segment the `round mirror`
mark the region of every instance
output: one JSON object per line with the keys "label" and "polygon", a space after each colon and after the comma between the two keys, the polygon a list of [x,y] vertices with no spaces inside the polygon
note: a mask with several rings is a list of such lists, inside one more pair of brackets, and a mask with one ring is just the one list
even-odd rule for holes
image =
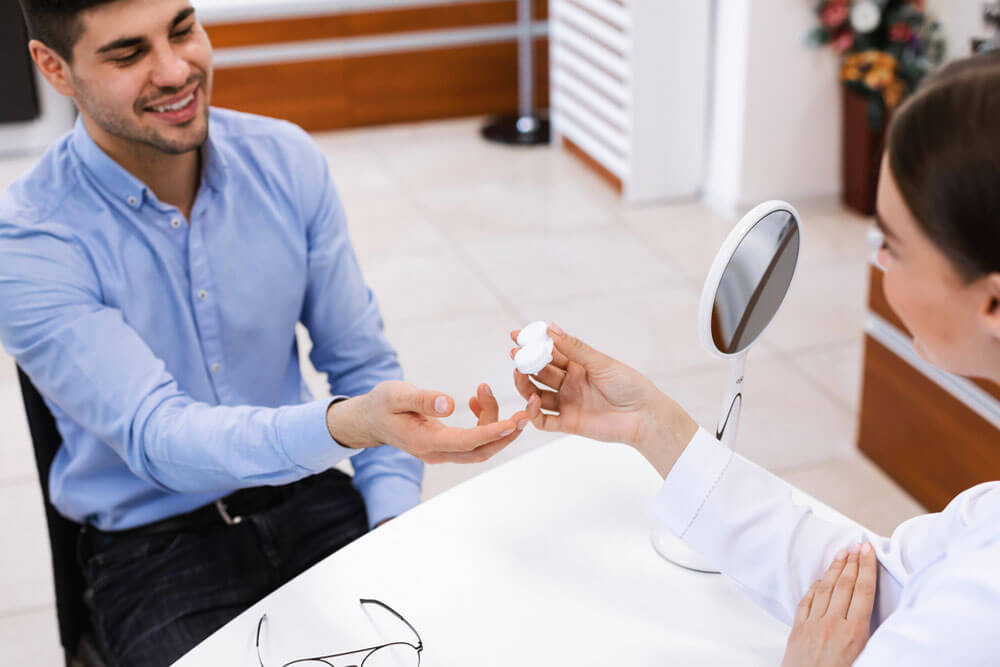
{"label": "round mirror", "polygon": [[705,285],[699,314],[701,337],[707,348],[719,356],[727,357],[742,353],[758,338],[777,312],[789,288],[799,255],[800,231],[797,212],[786,202],[766,202],[752,210],[733,230],[716,257]]}

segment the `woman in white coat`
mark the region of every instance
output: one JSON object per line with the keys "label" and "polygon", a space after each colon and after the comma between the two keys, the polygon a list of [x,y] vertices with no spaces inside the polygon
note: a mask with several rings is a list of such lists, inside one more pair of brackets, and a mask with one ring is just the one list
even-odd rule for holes
{"label": "woman in white coat", "polygon": [[[552,326],[555,360],[535,377],[552,390],[539,390],[525,375],[515,374],[517,389],[529,401],[535,427],[633,445],[666,478],[653,510],[660,521],[740,585],[758,603],[793,626],[785,660],[786,665],[1000,665],[1000,482],[982,484],[960,494],[942,512],[909,519],[889,537],[865,534],[855,527],[823,520],[792,500],[783,482],[724,447],[640,373]],[[1000,381],[1000,57],[991,54],[954,63],[926,83],[896,114],[889,136],[878,192],[878,223],[886,237],[878,257],[885,270],[884,287],[889,303],[913,335],[918,355],[949,372]],[[941,442],[941,456],[948,456],[948,442]],[[539,407],[559,414],[540,414]]]}

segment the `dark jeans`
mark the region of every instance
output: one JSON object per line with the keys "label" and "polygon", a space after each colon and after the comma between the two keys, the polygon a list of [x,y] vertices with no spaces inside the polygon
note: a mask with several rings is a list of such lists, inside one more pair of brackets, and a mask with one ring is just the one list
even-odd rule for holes
{"label": "dark jeans", "polygon": [[150,535],[100,536],[95,547],[85,536],[81,549],[86,586],[85,596],[95,632],[111,667],[168,665],[251,605],[299,573],[368,531],[364,502],[347,475],[334,470],[295,483],[297,492],[277,506],[246,516],[237,525],[216,524],[187,531]]}

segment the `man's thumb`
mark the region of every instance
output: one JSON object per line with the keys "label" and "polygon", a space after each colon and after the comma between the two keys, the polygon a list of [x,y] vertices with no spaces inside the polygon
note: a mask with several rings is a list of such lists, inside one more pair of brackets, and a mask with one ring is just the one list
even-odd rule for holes
{"label": "man's thumb", "polygon": [[406,398],[406,404],[405,410],[422,414],[431,417],[446,417],[454,411],[454,401],[448,396],[440,392],[415,388]]}
{"label": "man's thumb", "polygon": [[606,365],[609,360],[607,356],[593,348],[581,340],[564,332],[561,328],[554,324],[550,324],[548,331],[554,342],[555,348],[570,360],[579,364],[590,370],[595,370]]}

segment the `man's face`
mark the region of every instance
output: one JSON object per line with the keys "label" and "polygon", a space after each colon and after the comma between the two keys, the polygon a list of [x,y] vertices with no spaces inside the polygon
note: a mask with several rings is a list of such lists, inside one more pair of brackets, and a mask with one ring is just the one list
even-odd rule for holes
{"label": "man's face", "polygon": [[120,0],[80,13],[83,31],[74,47],[70,78],[78,108],[99,128],[116,139],[147,145],[169,154],[179,154],[198,148],[206,140],[212,77],[212,54],[210,42],[187,0]]}

